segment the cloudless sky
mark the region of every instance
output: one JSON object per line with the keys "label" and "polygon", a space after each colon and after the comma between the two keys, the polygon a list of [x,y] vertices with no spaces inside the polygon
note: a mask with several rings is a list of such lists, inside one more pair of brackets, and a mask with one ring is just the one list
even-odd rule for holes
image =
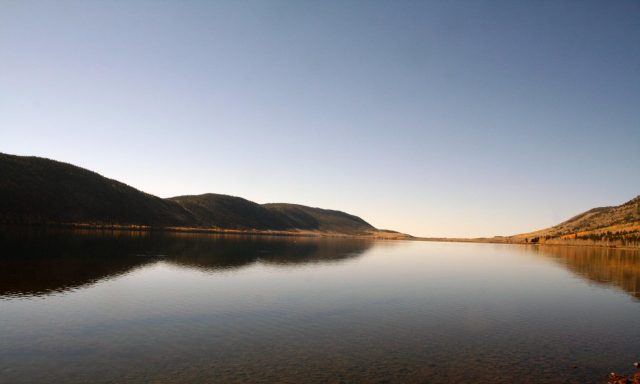
{"label": "cloudless sky", "polygon": [[134,1],[0,1],[0,152],[42,156],[79,165],[161,197],[212,192],[241,196],[257,202],[289,202],[343,210],[360,216],[376,226],[424,236],[483,236],[520,233],[549,226],[595,206],[620,204],[640,194],[640,2],[634,1]]}

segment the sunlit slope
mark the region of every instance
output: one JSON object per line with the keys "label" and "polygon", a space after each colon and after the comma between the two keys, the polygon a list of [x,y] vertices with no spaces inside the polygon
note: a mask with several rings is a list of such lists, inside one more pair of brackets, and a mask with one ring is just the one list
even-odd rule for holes
{"label": "sunlit slope", "polygon": [[564,241],[594,241],[617,242],[638,242],[640,238],[640,196],[639,196],[623,204],[616,206],[594,208],[550,228],[514,236],[510,239],[526,242],[539,242],[558,243]]}

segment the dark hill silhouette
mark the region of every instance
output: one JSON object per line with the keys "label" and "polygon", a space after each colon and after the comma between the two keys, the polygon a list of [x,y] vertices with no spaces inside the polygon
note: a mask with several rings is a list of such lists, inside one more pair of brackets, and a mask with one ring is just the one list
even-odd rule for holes
{"label": "dark hill silhouette", "polygon": [[261,205],[239,197],[210,193],[208,194],[172,197],[166,200],[178,203],[198,221],[199,225],[214,227],[236,229],[257,229],[286,230],[294,227],[288,226],[284,219]]}
{"label": "dark hill silhouette", "polygon": [[284,230],[291,229],[346,233],[359,233],[377,230],[361,218],[339,211],[322,209],[293,204],[279,203],[272,203],[261,205],[239,197],[208,193],[210,194],[181,196],[170,198],[168,200],[178,203],[203,226],[236,229],[251,229]]}
{"label": "dark hill silhouette", "polygon": [[0,222],[11,223],[87,223],[153,225],[186,225],[194,220],[179,204],[140,191],[125,184],[102,176],[94,172],[69,164],[38,157],[28,157],[0,154]]}
{"label": "dark hill silhouette", "polygon": [[288,227],[311,230],[330,231],[335,231],[343,233],[358,233],[364,231],[375,231],[376,229],[368,223],[359,217],[355,216],[339,211],[316,208],[293,204],[279,203],[264,204],[267,209],[276,214],[285,222]]}
{"label": "dark hill silhouette", "polygon": [[593,208],[552,227],[533,232],[513,236],[508,239],[512,241],[557,244],[571,243],[604,244],[620,246],[640,246],[640,195],[620,205]]}
{"label": "dark hill silhouette", "polygon": [[290,204],[260,204],[238,197],[210,193],[196,196],[181,196],[164,199],[145,193],[125,184],[73,165],[43,158],[0,154],[0,223],[11,224],[78,224],[101,225],[137,225],[161,228],[170,227],[233,230],[298,231],[358,235],[404,236],[390,231],[379,231],[360,218],[343,212]]}

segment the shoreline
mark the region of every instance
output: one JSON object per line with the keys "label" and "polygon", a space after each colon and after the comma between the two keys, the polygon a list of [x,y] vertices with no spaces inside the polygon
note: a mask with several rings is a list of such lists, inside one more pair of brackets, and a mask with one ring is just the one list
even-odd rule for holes
{"label": "shoreline", "polygon": [[144,225],[101,224],[81,223],[46,223],[18,224],[2,223],[0,227],[6,227],[15,228],[19,227],[30,228],[60,228],[76,230],[120,231],[133,232],[156,232],[231,235],[254,236],[308,237],[325,238],[344,238],[382,240],[401,240],[456,243],[497,244],[543,246],[591,247],[640,251],[640,243],[623,245],[591,240],[563,240],[559,242],[542,241],[537,243],[514,241],[507,237],[485,238],[441,238],[419,237],[388,230],[379,230],[369,233],[346,233],[306,230],[272,230],[212,228],[192,227],[179,227],[173,226],[159,227]]}
{"label": "shoreline", "polygon": [[332,238],[347,238],[364,239],[387,240],[410,240],[415,239],[413,236],[397,232],[386,230],[378,230],[374,232],[366,233],[345,233],[321,231],[297,230],[268,230],[246,229],[205,228],[197,227],[177,227],[173,226],[157,227],[146,225],[93,224],[85,223],[39,223],[35,224],[0,224],[0,226],[15,228],[21,227],[26,228],[58,229],[83,230],[109,231],[132,232],[155,232],[208,234],[229,235],[262,236],[303,237]]}
{"label": "shoreline", "polygon": [[437,242],[469,243],[486,244],[502,244],[517,245],[540,246],[557,246],[580,247],[593,247],[614,249],[635,250],[640,250],[640,243],[632,245],[624,245],[593,241],[586,241],[574,242],[571,240],[565,240],[562,242],[540,242],[536,243],[517,241],[511,241],[506,237],[496,239],[486,238],[469,239],[461,238],[435,238],[415,237],[411,240]]}

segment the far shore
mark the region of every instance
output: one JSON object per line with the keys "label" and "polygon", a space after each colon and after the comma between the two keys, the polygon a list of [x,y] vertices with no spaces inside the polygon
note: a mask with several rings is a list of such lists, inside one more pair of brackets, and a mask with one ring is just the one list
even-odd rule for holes
{"label": "far shore", "polygon": [[157,227],[145,225],[96,224],[90,223],[39,223],[37,224],[3,224],[4,226],[15,227],[21,226],[28,227],[53,228],[60,228],[76,230],[126,231],[133,232],[159,232],[182,233],[218,234],[227,235],[266,236],[305,237],[350,238],[365,239],[388,240],[409,240],[416,239],[412,236],[397,232],[388,230],[380,230],[363,233],[342,233],[325,231],[301,230],[269,230],[247,229],[235,229],[192,227],[176,227],[172,226],[162,227]]}
{"label": "far shore", "polygon": [[497,236],[493,238],[438,238],[416,237],[412,238],[412,240],[422,241],[443,242],[479,243],[502,244],[522,245],[545,246],[569,246],[590,247],[613,248],[619,249],[640,250],[640,243],[628,243],[624,244],[619,241],[612,242],[588,240],[555,239],[545,240],[542,239],[538,242],[526,242],[516,237]]}
{"label": "far shore", "polygon": [[436,242],[471,243],[500,244],[546,246],[574,246],[640,250],[640,243],[623,244],[619,241],[612,242],[585,240],[552,239],[548,240],[541,239],[537,242],[525,242],[519,237],[498,236],[491,238],[454,238],[432,237],[417,237],[402,233],[389,230],[379,230],[366,233],[344,233],[315,230],[274,230],[210,228],[198,227],[176,227],[172,226],[160,227],[141,225],[102,224],[84,223],[39,223],[37,224],[0,224],[11,227],[22,226],[52,228],[62,228],[78,230],[124,231],[135,232],[152,232],[191,233],[229,235],[260,236],[307,237],[330,238],[345,238],[383,240],[406,240]]}

